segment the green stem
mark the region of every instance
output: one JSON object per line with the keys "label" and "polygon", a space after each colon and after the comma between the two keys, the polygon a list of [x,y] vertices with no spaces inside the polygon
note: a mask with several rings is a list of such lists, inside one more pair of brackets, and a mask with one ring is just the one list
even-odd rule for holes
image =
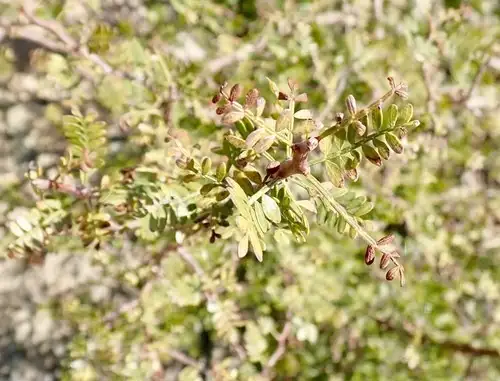
{"label": "green stem", "polygon": [[343,217],[350,226],[356,230],[360,237],[361,237],[370,245],[377,247],[377,241],[373,238],[362,228],[354,217],[348,213],[346,209],[338,202],[334,199],[317,179],[310,174],[306,177],[311,187],[317,191],[320,195],[325,203],[327,204],[342,217]]}
{"label": "green stem", "polygon": [[340,124],[336,124],[330,127],[324,131],[320,134],[320,138],[322,139],[330,135],[340,129],[347,126],[354,121],[359,120],[368,115],[377,108],[379,104],[383,103],[396,93],[397,87],[390,90],[386,93],[380,98],[373,102],[371,104],[357,112],[355,115],[344,119]]}
{"label": "green stem", "polygon": [[289,139],[289,143],[291,144],[286,146],[286,155],[289,159],[292,155],[291,146],[293,142],[293,136],[294,122],[295,102],[293,98],[292,98],[289,103],[289,109],[291,113],[291,114],[289,129],[290,134]]}
{"label": "green stem", "polygon": [[343,155],[348,154],[367,143],[376,138],[392,130],[390,129],[384,129],[375,132],[369,135],[346,148],[338,152],[333,155],[329,155],[319,159],[313,160],[310,163],[310,167],[324,162],[328,160],[332,160]]}

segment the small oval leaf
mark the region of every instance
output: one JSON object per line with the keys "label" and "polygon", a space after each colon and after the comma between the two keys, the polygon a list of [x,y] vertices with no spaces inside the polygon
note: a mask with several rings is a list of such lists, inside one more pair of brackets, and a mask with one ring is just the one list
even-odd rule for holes
{"label": "small oval leaf", "polygon": [[312,119],[313,117],[312,112],[308,109],[303,109],[298,111],[294,114],[294,118],[303,120],[306,119]]}
{"label": "small oval leaf", "polygon": [[281,222],[281,212],[279,207],[275,200],[266,194],[265,193],[262,197],[262,205],[265,216],[271,221],[275,223],[277,223]]}

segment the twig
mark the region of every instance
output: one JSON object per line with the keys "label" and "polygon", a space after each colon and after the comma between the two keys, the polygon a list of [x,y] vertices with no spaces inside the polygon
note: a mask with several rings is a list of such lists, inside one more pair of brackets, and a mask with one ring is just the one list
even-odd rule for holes
{"label": "twig", "polygon": [[262,372],[261,371],[261,376],[266,379],[268,379],[272,370],[285,353],[286,351],[286,347],[288,338],[291,332],[292,326],[291,322],[287,320],[282,331],[278,338],[278,346],[269,359]]}
{"label": "twig", "polygon": [[268,40],[268,31],[270,27],[271,23],[270,21],[264,28],[261,36],[255,42],[244,45],[231,54],[226,56],[219,57],[207,63],[206,72],[210,74],[216,73],[220,71],[224,68],[233,64],[239,62],[246,60],[250,55],[261,52],[266,47]]}
{"label": "twig", "polygon": [[486,53],[486,57],[482,62],[476,73],[468,90],[465,94],[459,101],[459,103],[464,104],[472,97],[474,91],[479,84],[483,75],[487,68],[492,57],[491,55]]}
{"label": "twig", "polygon": [[[461,343],[449,340],[439,340],[426,333],[420,334],[422,344],[423,343],[440,346],[453,351],[459,352],[473,356],[486,356],[500,358],[500,352],[498,349],[485,347],[476,347],[466,343]],[[389,331],[392,331],[400,333],[410,337],[414,337],[420,333],[416,333],[416,327],[409,323],[405,323],[400,326],[392,321],[375,318],[373,319],[383,328]]]}
{"label": "twig", "polygon": [[108,324],[109,325],[121,315],[136,308],[139,304],[139,300],[138,298],[127,302],[123,304],[116,310],[109,313],[103,318],[104,322]]}
{"label": "twig", "polygon": [[202,366],[199,362],[187,355],[180,351],[173,349],[169,349],[166,351],[169,356],[176,360],[180,363],[200,369],[202,368]]}
{"label": "twig", "polygon": [[82,57],[92,62],[101,68],[105,74],[111,74],[120,77],[136,80],[140,80],[129,73],[117,70],[113,68],[101,57],[94,53],[91,53],[86,46],[82,45],[70,35],[64,27],[59,23],[53,20],[46,20],[38,17],[33,13],[34,9],[32,1],[27,0],[21,10],[24,16],[33,24],[38,26],[52,34],[65,45],[60,45],[53,41],[43,39],[33,34],[23,34],[23,38],[28,39],[51,51],[57,50],[62,53],[71,54]]}

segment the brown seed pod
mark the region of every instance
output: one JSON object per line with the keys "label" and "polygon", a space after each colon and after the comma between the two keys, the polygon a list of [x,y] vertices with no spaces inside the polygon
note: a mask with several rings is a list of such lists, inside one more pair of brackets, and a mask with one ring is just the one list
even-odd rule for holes
{"label": "brown seed pod", "polygon": [[391,281],[394,279],[396,274],[399,270],[399,266],[396,266],[387,271],[386,276],[386,280]]}
{"label": "brown seed pod", "polygon": [[369,245],[366,250],[364,259],[366,265],[372,265],[375,259],[375,248],[371,245]]}
{"label": "brown seed pod", "polygon": [[236,84],[231,88],[229,96],[229,101],[232,102],[241,96],[243,89],[243,88],[240,84]]}

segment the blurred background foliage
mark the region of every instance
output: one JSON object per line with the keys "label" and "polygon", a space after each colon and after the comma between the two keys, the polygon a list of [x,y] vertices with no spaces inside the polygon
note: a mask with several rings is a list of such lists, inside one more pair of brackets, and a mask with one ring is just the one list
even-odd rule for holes
{"label": "blurred background foliage", "polygon": [[[262,264],[250,256],[238,260],[235,240],[217,240],[210,245],[207,231],[185,237],[179,233],[152,234],[146,226],[135,236],[124,235],[98,246],[83,247],[80,239],[67,234],[56,239],[39,265],[25,259],[2,259],[0,271],[0,378],[7,380],[177,380],[500,380],[500,238],[500,7],[497,1],[427,1],[171,0],[50,0],[39,2],[35,17],[62,25],[70,40],[60,41],[20,12],[21,1],[1,0],[0,5],[0,248],[3,255],[14,241],[12,221],[53,224],[71,217],[61,212],[69,199],[40,202],[24,175],[34,163],[50,176],[71,142],[64,117],[76,106],[105,122],[107,142],[93,159],[110,156],[104,165],[109,174],[131,166],[177,172],[165,130],[155,130],[153,120],[161,117],[179,140],[199,156],[208,155],[222,138],[222,129],[210,99],[224,80],[269,93],[266,77],[270,77],[283,89],[292,77],[309,96],[308,106],[325,125],[330,124],[350,93],[364,106],[387,90],[387,76],[406,80],[415,116],[423,123],[403,140],[405,151],[379,168],[363,162],[360,179],[348,186],[375,202],[372,216],[377,234],[394,233],[405,264],[407,283],[403,289],[382,280],[382,275],[363,264],[364,246],[312,221],[307,243],[297,244],[284,238],[268,246]],[[98,233],[99,215],[88,223],[90,240]],[[34,227],[28,241],[35,246],[40,232]],[[98,125],[88,140],[101,138]],[[182,191],[172,186],[168,193],[176,196]],[[73,149],[74,158],[86,159]]]}

